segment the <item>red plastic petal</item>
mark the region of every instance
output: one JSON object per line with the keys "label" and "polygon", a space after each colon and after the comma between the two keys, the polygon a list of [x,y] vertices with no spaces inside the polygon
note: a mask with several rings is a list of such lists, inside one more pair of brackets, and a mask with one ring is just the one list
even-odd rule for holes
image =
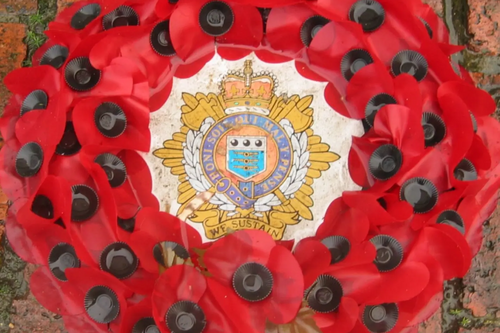
{"label": "red plastic petal", "polygon": [[176,8],[172,14],[170,20],[170,33],[171,39],[178,56],[184,60],[193,59],[199,59],[213,52],[215,47],[214,38],[204,33],[198,21],[199,13],[206,1],[192,0],[183,0],[182,2],[178,3]]}
{"label": "red plastic petal", "polygon": [[304,281],[301,269],[298,263],[290,252],[286,248],[279,246],[275,246],[271,251],[269,260],[267,266],[272,273],[274,281],[273,290],[270,296],[269,300],[266,304],[266,312],[268,320],[276,324],[284,324],[292,320],[296,315],[301,305],[303,296],[304,285]]}
{"label": "red plastic petal", "polygon": [[85,311],[83,307],[83,299],[79,299],[71,296],[81,294],[80,290],[70,283],[62,282],[56,279],[47,266],[42,266],[35,271],[31,276],[30,281],[30,290],[37,300],[41,304],[50,311],[64,316],[69,315],[77,315],[82,313]]}
{"label": "red plastic petal", "polygon": [[[230,285],[233,274],[241,265],[247,262],[254,262],[266,264],[272,250],[275,246],[275,242],[270,235],[264,232],[256,230],[242,230],[228,235],[214,243],[206,252],[204,258],[204,262],[208,270],[216,280],[220,281],[224,285]],[[226,250],[231,248],[231,252]]]}

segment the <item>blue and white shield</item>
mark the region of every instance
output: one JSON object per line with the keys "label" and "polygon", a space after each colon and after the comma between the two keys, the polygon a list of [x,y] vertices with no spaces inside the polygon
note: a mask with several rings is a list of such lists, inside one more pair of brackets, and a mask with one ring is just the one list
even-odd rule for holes
{"label": "blue and white shield", "polygon": [[228,171],[241,178],[244,180],[248,180],[266,170],[266,156],[267,144],[266,137],[262,136],[227,136],[227,151],[226,166]]}

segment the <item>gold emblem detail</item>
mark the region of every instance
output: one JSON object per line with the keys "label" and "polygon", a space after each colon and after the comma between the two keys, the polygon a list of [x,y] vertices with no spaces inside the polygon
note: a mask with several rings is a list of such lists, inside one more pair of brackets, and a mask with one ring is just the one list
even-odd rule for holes
{"label": "gold emblem detail", "polygon": [[[330,151],[329,145],[321,141],[311,128],[313,121],[313,96],[276,96],[277,79],[269,72],[254,73],[251,60],[246,60],[243,71],[228,73],[220,83],[220,94],[182,93],[184,104],[181,108],[182,129],[152,153],[163,161],[163,165],[171,169],[171,173],[180,179],[178,202],[181,206],[176,214],[196,223],[202,223],[207,239],[216,239],[236,230],[245,229],[256,229],[266,231],[276,240],[281,240],[287,225],[294,225],[303,220],[312,220],[312,183],[341,156]],[[192,202],[204,197],[206,202],[197,203],[194,210]]]}

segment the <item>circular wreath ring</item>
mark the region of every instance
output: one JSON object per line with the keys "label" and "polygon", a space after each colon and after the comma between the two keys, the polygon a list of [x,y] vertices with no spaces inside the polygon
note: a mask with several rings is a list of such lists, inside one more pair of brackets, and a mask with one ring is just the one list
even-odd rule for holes
{"label": "circular wreath ring", "polygon": [[[5,143],[0,160],[0,184],[12,202],[6,227],[10,243],[20,257],[39,266],[30,279],[32,292],[47,309],[62,315],[68,332],[187,332],[191,333],[266,332],[405,332],[430,316],[440,306],[443,280],[464,276],[482,241],[481,226],[495,208],[500,180],[500,125],[491,116],[496,104],[487,93],[476,88],[467,72],[449,57],[463,48],[449,44],[447,29],[431,8],[417,0],[245,0],[223,1],[193,0],[88,0],[73,4],[48,25],[48,41],[35,53],[34,67],[15,70],[4,79],[12,95],[0,124]],[[199,233],[179,218],[160,211],[158,201],[152,193],[152,177],[139,152],[150,151],[149,113],[161,107],[171,94],[173,78],[192,77],[217,53],[225,60],[239,60],[253,52],[262,61],[274,64],[295,60],[296,70],[306,79],[327,83],[324,95],[333,112],[362,121],[367,133],[354,139],[348,159],[350,176],[363,190],[346,192],[332,202],[315,236],[298,241],[274,241],[267,233],[252,230],[238,231],[212,243],[203,243]],[[200,193],[201,202],[208,193]]]}

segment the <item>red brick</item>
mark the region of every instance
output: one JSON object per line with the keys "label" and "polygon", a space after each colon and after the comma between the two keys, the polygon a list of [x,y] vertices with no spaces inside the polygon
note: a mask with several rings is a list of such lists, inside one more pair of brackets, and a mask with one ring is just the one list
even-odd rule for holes
{"label": "red brick", "polygon": [[441,309],[439,309],[433,316],[426,321],[420,325],[418,332],[419,333],[441,333],[442,331],[441,324],[442,320],[441,313]]}
{"label": "red brick", "polygon": [[443,1],[441,0],[423,0],[423,2],[431,6],[437,14],[441,17],[443,16]]}
{"label": "red brick", "polygon": [[3,84],[3,78],[12,70],[21,66],[22,62],[26,55],[26,47],[22,40],[25,35],[25,25],[17,23],[0,23],[0,82],[2,82],[0,85],[0,109],[2,112],[9,95],[7,90]]}
{"label": "red brick", "polygon": [[468,23],[469,27],[469,32],[473,37],[470,43],[470,48],[475,51],[492,55],[500,55],[500,30],[498,26],[500,19],[500,6],[498,6],[498,0],[468,0],[470,10]]}
{"label": "red brick", "polygon": [[80,1],[78,0],[57,0],[58,12],[60,12],[71,5],[75,2]]}
{"label": "red brick", "polygon": [[500,211],[497,210],[490,221],[488,226],[485,227],[485,235],[482,248],[474,259],[471,267],[468,273],[464,278],[465,290],[463,302],[465,308],[470,309],[475,316],[485,316],[489,310],[493,310],[497,308],[500,303],[500,270],[497,268],[500,262]]}
{"label": "red brick", "polygon": [[0,0],[0,14],[5,14],[26,15],[36,13],[37,9],[37,0]]}
{"label": "red brick", "polygon": [[[13,307],[16,311],[10,318],[13,327],[10,331],[10,333],[23,333],[27,332],[38,333],[44,333],[48,332],[55,333],[65,333],[64,324],[62,319],[54,314],[47,310],[37,302],[34,296],[30,293],[25,299],[17,300],[13,301]],[[28,264],[24,272],[25,278],[28,282],[31,275],[36,269],[35,265]]]}

